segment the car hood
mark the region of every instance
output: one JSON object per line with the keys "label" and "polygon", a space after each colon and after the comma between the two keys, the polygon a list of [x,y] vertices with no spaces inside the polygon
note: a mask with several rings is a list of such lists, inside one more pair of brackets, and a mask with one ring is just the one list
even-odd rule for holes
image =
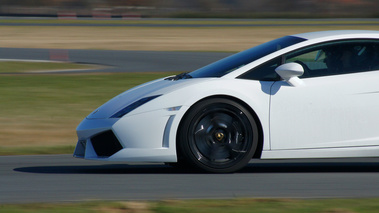
{"label": "car hood", "polygon": [[183,87],[194,84],[209,80],[204,78],[192,79],[186,79],[174,81],[168,80],[163,80],[166,78],[162,78],[157,80],[146,83],[133,88],[122,93],[113,98],[98,108],[89,115],[88,114],[87,119],[101,119],[110,118],[111,116],[125,107],[141,99],[141,98],[158,95],[164,95],[171,92]]}

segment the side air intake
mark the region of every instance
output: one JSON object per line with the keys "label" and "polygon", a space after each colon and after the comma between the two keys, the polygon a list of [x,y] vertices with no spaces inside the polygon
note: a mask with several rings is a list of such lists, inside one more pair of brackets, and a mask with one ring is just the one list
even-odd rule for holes
{"label": "side air intake", "polygon": [[96,153],[99,157],[109,157],[117,152],[123,148],[114,134],[111,130],[110,130],[99,134],[91,138],[92,145]]}

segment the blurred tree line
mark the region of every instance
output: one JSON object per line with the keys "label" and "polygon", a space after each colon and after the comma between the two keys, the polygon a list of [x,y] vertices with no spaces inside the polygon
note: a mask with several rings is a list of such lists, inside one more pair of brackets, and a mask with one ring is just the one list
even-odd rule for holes
{"label": "blurred tree line", "polygon": [[207,18],[293,18],[354,17],[370,18],[379,17],[379,0],[16,0],[0,0],[0,15],[39,16],[56,16],[60,13],[71,13],[77,16],[93,16],[94,13],[104,13],[111,17],[119,17],[125,14],[135,14],[141,17],[191,17],[198,18],[202,17]]}

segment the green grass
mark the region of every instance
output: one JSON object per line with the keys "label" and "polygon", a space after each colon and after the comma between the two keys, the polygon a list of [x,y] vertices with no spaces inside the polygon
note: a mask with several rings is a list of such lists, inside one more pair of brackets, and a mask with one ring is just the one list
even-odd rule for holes
{"label": "green grass", "polygon": [[0,63],[0,73],[19,73],[35,71],[44,71],[65,70],[69,70],[86,69],[90,69],[94,67],[94,66],[82,64],[67,63],[49,62],[33,62],[11,61],[3,61],[1,62]]}
{"label": "green grass", "polygon": [[226,213],[306,213],[376,213],[379,209],[379,198],[371,199],[256,199],[248,198],[244,199],[219,200],[181,200],[142,202],[92,202],[49,204],[18,204],[0,205],[0,212],[8,213],[17,212],[29,213],[36,212],[73,212],[77,213],[94,212],[102,212],[106,213],[119,212],[148,213]]}
{"label": "green grass", "polygon": [[241,213],[299,213],[318,213],[322,212],[329,213],[371,212],[377,212],[379,209],[379,199],[330,199],[308,200],[282,199],[233,199],[231,200],[201,200],[183,201],[161,202],[154,208],[155,212],[166,213],[173,213],[180,212],[184,213],[188,212],[207,213],[211,212],[224,213],[232,212]]}
{"label": "green grass", "polygon": [[[54,154],[72,154],[77,140],[75,129],[82,119],[98,107],[121,92],[151,80],[174,74],[170,72],[165,73],[122,73],[106,74],[102,73],[98,74],[39,74],[17,75],[8,74],[0,76],[0,155]],[[13,72],[20,72],[25,69],[14,69]]]}
{"label": "green grass", "polygon": [[0,94],[2,110],[0,112],[0,117],[19,116],[26,116],[52,118],[50,117],[65,118],[74,118],[78,116],[82,116],[93,110],[106,101],[125,90],[148,81],[170,75],[173,73],[121,73],[119,74],[90,74],[76,75],[74,74],[60,75],[55,74],[51,75],[5,75],[0,77],[0,86],[1,84]]}
{"label": "green grass", "polygon": [[1,147],[0,145],[0,156],[17,155],[29,155],[58,154],[71,154],[75,151],[75,146],[73,145],[67,145],[65,146],[32,146],[12,147]]}

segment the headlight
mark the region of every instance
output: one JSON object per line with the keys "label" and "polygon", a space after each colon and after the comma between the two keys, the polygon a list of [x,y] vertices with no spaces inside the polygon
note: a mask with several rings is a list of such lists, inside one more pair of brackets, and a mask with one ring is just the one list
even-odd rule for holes
{"label": "headlight", "polygon": [[137,101],[127,106],[121,110],[111,116],[111,118],[120,118],[122,117],[133,110],[150,101],[162,95],[154,95],[156,96],[151,96],[140,99]]}

